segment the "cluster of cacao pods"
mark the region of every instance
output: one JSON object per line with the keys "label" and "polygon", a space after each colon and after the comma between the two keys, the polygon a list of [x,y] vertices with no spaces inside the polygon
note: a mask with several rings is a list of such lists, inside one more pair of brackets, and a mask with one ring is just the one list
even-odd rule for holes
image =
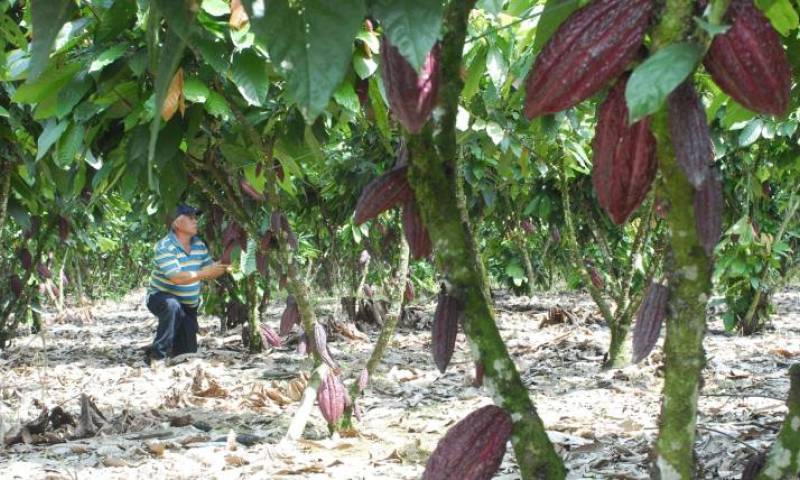
{"label": "cluster of cacao pods", "polygon": [[270,229],[275,239],[281,238],[282,233],[286,233],[286,239],[288,244],[292,249],[297,250],[298,246],[298,240],[285,214],[279,210],[276,210],[272,212],[270,220]]}
{"label": "cluster of cacao pods", "polygon": [[422,479],[427,480],[445,480],[449,479],[470,480],[489,480],[499,468],[506,450],[506,445],[511,435],[513,428],[512,420],[506,411],[496,405],[487,405],[471,413],[453,426],[439,442],[436,448],[429,458]]}
{"label": "cluster of cacao pods", "polygon": [[463,313],[463,307],[459,299],[443,290],[439,295],[432,325],[432,345],[434,362],[441,373],[444,373],[452,357],[454,351],[459,325],[462,321]]}
{"label": "cluster of cacao pods", "polygon": [[428,257],[432,250],[432,243],[417,207],[413,191],[407,179],[408,165],[396,166],[372,181],[365,187],[357,203],[354,216],[354,224],[359,225],[390,209],[399,206],[403,206],[403,219],[404,233],[408,242],[412,257],[416,259]]}
{"label": "cluster of cacao pods", "polygon": [[[599,203],[617,224],[623,223],[641,203],[647,194],[656,172],[655,141],[647,118],[629,126],[624,93],[628,75],[624,73],[639,52],[656,3],[650,0],[595,0],[571,15],[557,30],[543,48],[526,80],[525,115],[530,118],[562,111],[588,98],[616,80],[607,98],[599,108],[595,138],[593,142],[594,160],[593,182]],[[723,91],[750,110],[768,115],[783,116],[788,110],[791,85],[791,69],[779,36],[766,17],[750,0],[733,0],[724,20],[732,28],[715,36],[704,59],[705,68]],[[677,161],[696,191],[697,230],[709,256],[719,237],[721,225],[721,185],[712,172],[714,153],[702,104],[691,82],[689,79],[667,97],[670,131]],[[705,7],[707,0],[698,0],[698,6]]]}

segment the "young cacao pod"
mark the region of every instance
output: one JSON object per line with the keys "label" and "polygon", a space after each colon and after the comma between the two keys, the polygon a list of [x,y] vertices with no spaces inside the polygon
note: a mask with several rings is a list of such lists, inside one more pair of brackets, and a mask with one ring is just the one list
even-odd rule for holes
{"label": "young cacao pod", "polygon": [[724,202],[722,188],[722,183],[716,174],[712,173],[706,179],[699,189],[695,191],[693,203],[696,223],[696,230],[701,243],[707,256],[712,258],[714,249],[718,243],[722,230],[722,218],[724,207]]}
{"label": "young cacao pod", "polygon": [[452,427],[440,441],[428,461],[422,477],[423,480],[447,480],[451,479],[468,480],[489,480],[499,468],[506,450],[506,444],[510,437],[513,429],[511,417],[500,407],[493,405],[487,405],[471,413]]}
{"label": "young cacao pod", "polygon": [[655,139],[650,130],[650,119],[646,118],[628,127],[628,111],[625,99],[625,86],[627,82],[626,77],[616,84],[598,110],[596,130],[592,145],[594,154],[594,166],[592,180],[599,204],[610,216],[615,223],[622,224],[638,207],[647,195],[657,170],[656,145]]}
{"label": "young cacao pod", "polygon": [[463,310],[458,299],[453,296],[443,292],[439,296],[432,326],[432,344],[434,361],[441,373],[445,372],[454,351],[458,329]]}
{"label": "young cacao pod", "polygon": [[602,89],[605,85],[624,72],[639,51],[650,20],[654,2],[650,0],[595,0],[578,10],[563,22],[546,44],[538,56],[526,81],[526,94],[524,113],[530,119],[546,114],[556,113],[576,105]]}
{"label": "young cacao pod", "polygon": [[321,413],[329,425],[337,422],[342,415],[344,411],[346,401],[345,390],[344,386],[338,376],[331,373],[328,373],[322,382],[318,390],[317,399]]}
{"label": "young cacao pod", "polygon": [[292,328],[295,324],[299,324],[300,319],[299,308],[293,296],[289,295],[286,300],[286,306],[282,314],[279,329],[280,336],[286,335],[291,332]]}
{"label": "young cacao pod", "polygon": [[633,330],[633,337],[632,341],[633,347],[632,362],[637,363],[647,357],[657,342],[663,321],[667,313],[667,309],[669,294],[669,288],[662,284],[653,282],[649,287],[639,307],[637,315],[636,323]]}
{"label": "young cacao pod", "polygon": [[520,224],[522,228],[525,232],[529,234],[533,234],[535,232],[535,228],[531,220],[526,218],[522,220]]}
{"label": "young cacao pod", "polygon": [[282,344],[281,336],[267,325],[262,322],[259,326],[259,332],[261,336],[263,343],[268,344],[273,347],[280,347]]}
{"label": "young cacao pod", "polygon": [[403,211],[403,231],[409,246],[411,257],[415,259],[427,258],[432,253],[432,243],[426,227],[419,212],[415,201],[412,200],[405,203]]}
{"label": "young cacao pod", "polygon": [[413,199],[413,192],[406,178],[408,166],[392,169],[370,182],[364,189],[357,203],[354,218],[355,225],[359,225],[375,217],[381,213]]}
{"label": "young cacao pod", "polygon": [[314,324],[314,349],[319,355],[321,360],[332,369],[337,370],[338,366],[331,356],[327,346],[327,334],[323,325],[317,322]]}
{"label": "young cacao pod", "polygon": [[58,220],[59,236],[60,240],[63,242],[67,240],[69,236],[70,232],[70,226],[68,221],[64,216],[60,216]]}
{"label": "young cacao pod", "polygon": [[23,247],[19,249],[17,253],[17,257],[22,267],[26,272],[31,270],[33,266],[33,262],[32,257],[28,249]]}
{"label": "young cacao pod", "polygon": [[19,298],[21,296],[23,289],[23,285],[21,280],[19,276],[15,274],[12,274],[9,279],[9,283],[10,289],[15,298]]}
{"label": "young cacao pod", "polygon": [[710,167],[714,160],[714,150],[703,105],[692,83],[688,81],[682,84],[668,96],[667,103],[670,135],[677,162],[694,188],[698,189],[709,173]]}
{"label": "young cacao pod", "polygon": [[259,202],[263,202],[267,199],[263,194],[258,192],[246,179],[242,178],[239,183],[241,188],[242,192],[254,200]]}
{"label": "young cacao pod", "polygon": [[256,254],[256,269],[263,277],[268,278],[268,253],[272,238],[271,232],[267,231],[261,238]]}
{"label": "young cacao pod", "polygon": [[437,43],[427,55],[418,74],[399,51],[384,37],[381,42],[380,51],[381,58],[380,69],[390,106],[390,110],[394,117],[411,133],[419,133],[429,117],[436,104],[440,79],[439,62],[440,48]]}
{"label": "young cacao pod", "polygon": [[752,0],[732,0],[724,21],[732,27],[726,32],[715,36],[704,60],[705,67],[713,79],[722,90],[743,106],[755,112],[781,117],[785,115],[789,108],[791,84],[791,68],[779,36],[768,19],[754,4]]}
{"label": "young cacao pod", "polygon": [[49,279],[53,276],[51,272],[47,266],[39,262],[36,266],[37,273],[39,274],[40,278],[45,279]]}

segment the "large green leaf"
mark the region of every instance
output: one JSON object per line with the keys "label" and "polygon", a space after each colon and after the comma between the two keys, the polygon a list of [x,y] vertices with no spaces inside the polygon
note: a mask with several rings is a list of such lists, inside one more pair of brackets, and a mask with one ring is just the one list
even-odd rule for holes
{"label": "large green leaf", "polygon": [[626,99],[629,111],[630,122],[633,123],[657,111],[663,104],[667,96],[691,74],[702,57],[703,49],[694,43],[686,42],[680,42],[665,47],[659,50],[636,68],[629,79],[626,88]]}
{"label": "large green leaf", "polygon": [[759,8],[761,8],[769,19],[776,30],[783,36],[789,36],[790,32],[798,27],[800,23],[800,19],[797,12],[794,8],[789,0],[757,0],[756,2]]}
{"label": "large green leaf", "polygon": [[50,149],[61,136],[69,125],[67,121],[59,123],[52,119],[46,123],[44,128],[37,141],[37,148],[36,159],[37,161],[44,157]]}
{"label": "large green leaf", "polygon": [[536,29],[536,35],[532,47],[532,54],[538,54],[546,43],[552,36],[558,28],[579,6],[578,0],[547,0],[538,21]]}
{"label": "large green leaf", "polygon": [[443,5],[441,0],[375,0],[372,5],[372,11],[380,21],[384,32],[390,41],[408,61],[415,70],[419,70],[424,63],[427,55],[439,37],[442,23]]}
{"label": "large green leaf", "polygon": [[366,13],[365,0],[309,0],[302,3],[285,0],[263,1],[243,0],[251,23],[251,28],[259,41],[267,46],[273,64],[281,68],[287,80],[286,88],[291,99],[298,104],[301,111],[308,121],[314,120],[326,106],[333,93],[342,82],[350,64],[354,38]]}
{"label": "large green leaf", "polygon": [[89,69],[89,73],[100,71],[105,67],[111,64],[123,55],[127,48],[127,44],[121,43],[102,51],[90,64]]}
{"label": "large green leaf", "polygon": [[85,129],[82,124],[72,123],[66,133],[59,140],[56,147],[56,152],[54,156],[54,161],[59,167],[66,168],[72,164],[82,145],[85,133]]}
{"label": "large green leaf", "polygon": [[75,75],[79,72],[82,66],[79,62],[72,62],[66,65],[55,65],[49,69],[35,81],[26,83],[20,86],[12,96],[12,101],[20,103],[39,103],[48,97],[57,95],[60,90],[72,80]]}
{"label": "large green leaf", "polygon": [[173,155],[164,166],[159,175],[159,192],[164,203],[166,211],[172,211],[175,207],[180,199],[188,184],[186,168],[183,165],[183,155]]}
{"label": "large green leaf", "polygon": [[115,0],[111,7],[103,12],[95,30],[95,42],[102,43],[118,37],[124,31],[133,25],[136,19],[137,6],[135,0]]}
{"label": "large green leaf", "polygon": [[253,49],[248,49],[235,56],[232,63],[231,74],[234,83],[241,94],[250,105],[262,106],[266,98],[269,86],[269,79],[265,66],[266,62]]}
{"label": "large green leaf", "polygon": [[33,37],[30,48],[31,56],[30,64],[27,76],[29,82],[35,81],[45,69],[47,65],[51,48],[61,28],[66,22],[77,10],[75,3],[71,0],[37,0],[30,3]]}

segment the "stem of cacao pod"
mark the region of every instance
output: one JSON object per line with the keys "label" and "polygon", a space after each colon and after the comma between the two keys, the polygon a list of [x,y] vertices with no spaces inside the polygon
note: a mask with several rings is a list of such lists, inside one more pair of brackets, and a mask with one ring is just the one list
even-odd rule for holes
{"label": "stem of cacao pod", "polygon": [[[401,235],[399,257],[397,268],[389,289],[389,297],[390,309],[380,333],[365,367],[371,379],[395,333],[396,326],[402,314],[404,303],[404,295],[409,263],[410,249],[405,237]],[[358,390],[357,380],[350,386],[350,397],[354,402],[346,407],[342,419],[342,427],[347,428],[352,422],[353,408],[355,400],[364,393]]]}
{"label": "stem of cacao pod", "polygon": [[790,379],[790,385],[787,402],[788,411],[781,429],[774,443],[767,456],[766,462],[757,476],[757,480],[777,480],[789,478],[796,478],[800,472],[800,364],[793,364],[789,371]]}
{"label": "stem of cacao pod", "polygon": [[459,98],[464,84],[459,74],[469,15],[476,0],[453,1],[448,2],[444,17],[444,36],[442,42],[442,84],[440,90],[440,102],[443,112],[438,121],[437,135],[434,143],[431,124],[425,127],[420,135],[411,136],[409,142],[411,157],[409,179],[424,221],[432,240],[440,273],[450,281],[454,293],[464,305],[464,327],[475,360],[485,365],[485,384],[497,405],[505,409],[513,419],[512,440],[522,479],[563,479],[566,475],[565,467],[546,434],[543,424],[531,400],[497,327],[491,301],[486,274],[467,213],[461,182],[455,123]]}
{"label": "stem of cacao pod", "polygon": [[[696,435],[697,400],[700,388],[700,375],[705,363],[703,340],[706,328],[706,305],[711,292],[711,260],[706,256],[696,230],[693,200],[695,192],[677,163],[670,139],[666,108],[662,107],[653,117],[652,129],[657,141],[657,153],[665,197],[670,205],[667,221],[670,234],[670,247],[666,268],[671,288],[664,349],[665,361],[665,378],[663,391],[659,434],[656,441],[653,463],[654,474],[660,478],[693,479],[696,473],[693,446]],[[686,40],[692,31],[695,0],[667,0],[658,24],[653,31],[651,52],[673,43]],[[718,5],[728,0],[715,0]]]}

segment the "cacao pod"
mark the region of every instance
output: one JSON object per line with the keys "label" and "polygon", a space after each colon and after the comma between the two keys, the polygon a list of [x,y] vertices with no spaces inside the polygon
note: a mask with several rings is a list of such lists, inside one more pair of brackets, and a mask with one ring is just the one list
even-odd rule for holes
{"label": "cacao pod", "polygon": [[406,239],[407,240],[412,258],[419,259],[428,257],[432,251],[432,243],[417,206],[413,200],[405,203],[403,211],[403,228]]}
{"label": "cacao pod", "polygon": [[301,355],[310,354],[310,350],[308,348],[308,340],[306,335],[307,334],[303,333],[298,337],[297,353]]}
{"label": "cacao pod", "polygon": [[368,298],[372,298],[374,294],[374,290],[372,286],[368,284],[364,284],[362,288],[364,295]]}
{"label": "cacao pod", "polygon": [[19,298],[21,296],[23,289],[23,285],[21,280],[19,276],[15,274],[12,274],[9,279],[9,283],[10,289],[13,294],[15,298]]}
{"label": "cacao pod", "polygon": [[317,399],[321,413],[329,425],[337,422],[342,415],[344,411],[346,401],[345,390],[344,386],[337,375],[328,373],[322,382],[318,390]]}
{"label": "cacao pod", "polygon": [[64,216],[60,216],[58,220],[59,236],[60,240],[63,242],[67,240],[69,236],[70,232],[70,226],[68,221]]}
{"label": "cacao pod", "polygon": [[256,190],[246,179],[242,178],[239,183],[242,191],[248,196],[254,200],[260,202],[264,202],[266,199],[264,195]]}
{"label": "cacao pod", "polygon": [[229,265],[231,261],[232,252],[236,245],[232,243],[224,247],[224,251],[220,258],[219,262],[222,264]]}
{"label": "cacao pod", "polygon": [[286,306],[282,314],[279,329],[280,336],[286,335],[291,332],[292,328],[295,324],[299,324],[300,319],[299,308],[293,296],[289,295],[286,300]]}
{"label": "cacao pod", "polygon": [[645,198],[657,171],[656,144],[655,139],[650,130],[650,119],[646,118],[628,127],[628,111],[625,99],[626,78],[619,81],[599,108],[595,136],[593,140],[594,164],[592,179],[598,202],[616,224],[623,224]]}
{"label": "cacao pod", "polygon": [[475,376],[471,385],[476,388],[480,388],[483,384],[484,376],[484,368],[483,363],[479,361],[474,361],[475,372]]}
{"label": "cacao pod", "polygon": [[29,251],[25,248],[20,248],[17,253],[17,257],[21,265],[26,272],[31,270],[33,266],[33,262],[32,257]]}
{"label": "cacao pod", "polygon": [[415,292],[412,281],[411,280],[407,280],[406,282],[404,294],[404,299],[405,303],[409,303],[413,301],[415,297]]}
{"label": "cacao pod", "polygon": [[271,232],[266,232],[262,237],[259,243],[259,247],[256,252],[256,269],[264,278],[268,277],[268,253],[272,237]]}
{"label": "cacao pod", "polygon": [[754,4],[752,0],[732,0],[725,21],[732,26],[727,32],[715,36],[704,60],[705,68],[720,88],[743,106],[755,112],[781,117],[786,113],[789,107],[791,84],[791,68],[779,36],[768,19]]}
{"label": "cacao pod", "polygon": [[710,172],[710,167],[714,160],[714,149],[709,130],[704,108],[692,83],[687,81],[670,94],[667,100],[670,136],[677,162],[686,175],[689,182],[697,190]]}
{"label": "cacao pod", "polygon": [[406,177],[408,166],[392,169],[372,181],[364,188],[356,206],[354,218],[355,225],[360,225],[387,210],[413,199],[413,193]]}
{"label": "cacao pod", "polygon": [[667,309],[669,294],[669,288],[662,284],[653,282],[649,287],[644,297],[637,313],[636,323],[633,330],[633,340],[632,338],[633,349],[632,362],[638,363],[649,355],[656,343],[658,339],[663,321],[667,313]]}
{"label": "cacao pod", "polygon": [[338,366],[331,356],[327,346],[327,335],[324,326],[317,322],[315,322],[314,329],[314,349],[319,355],[321,360],[327,365],[334,370],[338,368]]}
{"label": "cacao pod", "polygon": [[41,263],[40,263],[35,266],[37,267],[36,268],[37,272],[42,279],[49,279],[53,276],[51,272],[47,266]]}
{"label": "cacao pod", "polygon": [[259,332],[261,336],[263,343],[268,344],[273,347],[279,347],[283,344],[281,338],[278,333],[262,322],[259,326]]}
{"label": "cacao pod", "polygon": [[650,20],[654,2],[650,0],[595,0],[577,11],[564,21],[545,45],[538,56],[526,81],[526,94],[524,113],[530,119],[546,114],[556,113],[576,105],[601,90],[605,85],[624,72],[639,51]]}
{"label": "cacao pod", "polygon": [[422,477],[423,480],[447,480],[451,479],[468,480],[489,480],[499,468],[506,450],[506,444],[512,433],[513,425],[510,417],[500,406],[488,405],[471,413],[452,427],[440,441],[428,461]]}
{"label": "cacao pod", "polygon": [[696,228],[700,242],[704,249],[707,256],[712,258],[714,249],[718,242],[722,231],[722,218],[724,206],[724,202],[722,188],[722,183],[716,174],[712,173],[695,193],[693,203],[695,214]]}
{"label": "cacao pod", "polygon": [[439,296],[432,326],[432,344],[434,360],[440,372],[444,373],[454,351],[459,324],[463,311],[459,301],[453,296],[443,292]]}
{"label": "cacao pod", "polygon": [[590,267],[589,272],[592,284],[599,290],[604,290],[604,282],[602,277],[594,267]]}
{"label": "cacao pod", "polygon": [[521,226],[524,231],[529,234],[533,234],[535,232],[535,228],[533,224],[530,219],[523,219],[521,222]]}
{"label": "cacao pod", "polygon": [[369,379],[369,371],[365,367],[361,372],[358,378],[357,382],[357,386],[359,393],[364,391],[368,385]]}
{"label": "cacao pod", "polygon": [[419,73],[410,65],[397,48],[390,44],[385,35],[381,42],[380,52],[381,58],[380,66],[381,74],[390,106],[390,110],[394,117],[411,133],[419,133],[429,117],[436,103],[440,79],[439,59],[440,55],[440,48],[437,43],[427,55]]}

